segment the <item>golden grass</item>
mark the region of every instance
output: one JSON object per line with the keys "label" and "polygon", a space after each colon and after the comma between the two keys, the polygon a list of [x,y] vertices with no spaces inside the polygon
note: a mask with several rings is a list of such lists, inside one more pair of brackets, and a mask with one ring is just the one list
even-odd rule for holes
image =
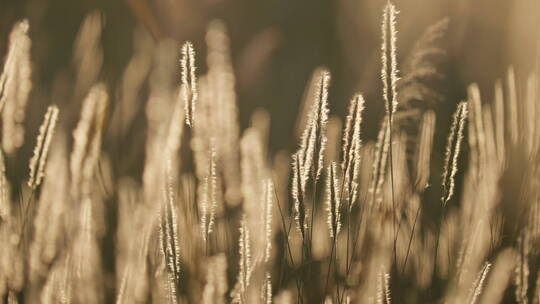
{"label": "golden grass", "polygon": [[[436,130],[437,115],[434,106],[416,108],[411,99],[429,99],[437,93],[420,80],[429,77],[437,78],[436,65],[427,62],[429,55],[441,53],[435,44],[449,24],[446,19],[429,28],[413,49],[412,58],[406,61],[404,79],[400,80],[397,51],[397,8],[389,1],[383,10],[381,62],[382,98],[386,109],[376,142],[366,141],[362,134],[364,112],[367,104],[361,92],[352,96],[342,131],[340,118],[330,118],[330,70],[317,68],[304,106],[306,117],[299,120],[300,138],[296,152],[279,151],[273,162],[267,146],[269,115],[257,111],[250,126],[242,131],[238,121],[234,73],[226,27],[221,21],[211,23],[206,34],[208,73],[197,75],[194,46],[187,41],[182,47],[171,41],[152,42],[142,36],[137,38],[134,57],[127,66],[118,96],[98,80],[103,57],[100,48],[101,26],[97,12],[85,18],[74,48],[76,77],[73,95],[83,101],[78,122],[73,129],[61,119],[68,111],[50,105],[39,130],[26,184],[17,180],[9,165],[24,143],[23,114],[32,84],[27,20],[16,24],[10,37],[8,52],[0,79],[0,105],[3,128],[0,161],[0,302],[15,303],[398,303],[540,303],[540,217],[540,134],[535,119],[540,116],[538,76],[533,74],[524,81],[510,68],[505,81],[496,82],[494,103],[482,100],[478,86],[470,85],[467,100],[456,104],[450,129]],[[146,133],[137,140],[146,144],[141,176],[120,176],[105,144],[109,137],[121,138],[134,123],[136,98],[147,83],[149,94],[144,108]],[[446,147],[436,147],[437,137],[447,138]],[[414,121],[415,133],[408,129]]]}

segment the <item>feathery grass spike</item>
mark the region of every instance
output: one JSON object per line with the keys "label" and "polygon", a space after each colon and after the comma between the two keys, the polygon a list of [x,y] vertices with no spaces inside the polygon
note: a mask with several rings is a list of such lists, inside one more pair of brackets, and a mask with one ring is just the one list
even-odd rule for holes
{"label": "feathery grass spike", "polygon": [[369,190],[373,198],[373,203],[378,202],[381,191],[384,183],[386,172],[386,166],[388,158],[388,154],[390,145],[390,128],[388,123],[388,119],[385,117],[381,123],[381,127],[379,131],[375,148],[375,154],[374,158],[371,184]]}
{"label": "feathery grass spike", "polygon": [[215,213],[217,206],[218,177],[217,174],[217,153],[213,139],[211,139],[210,144],[209,151],[207,151],[206,163],[204,165],[206,168],[199,187],[199,195],[198,202],[200,210],[200,222],[202,237],[203,241],[206,243],[211,233],[212,233],[215,219]]}
{"label": "feathery grass spike", "polygon": [[217,166],[216,162],[217,154],[215,149],[213,145],[211,146],[210,155],[209,170],[210,190],[209,188],[211,201],[210,203],[209,218],[207,230],[208,235],[213,232],[213,228],[215,223],[215,214],[217,206],[217,193],[218,189],[217,170]]}
{"label": "feathery grass spike", "polygon": [[306,226],[307,221],[306,218],[307,213],[304,202],[304,195],[305,193],[301,186],[302,180],[301,166],[300,164],[299,153],[295,153],[292,157],[293,160],[292,165],[292,184],[291,188],[293,200],[293,208],[294,218],[297,230],[299,231],[303,239],[304,239],[307,227]]}
{"label": "feathery grass spike", "polygon": [[330,73],[324,69],[320,74],[313,104],[311,106],[307,123],[302,135],[299,154],[301,177],[301,187],[303,192],[311,173],[317,181],[323,168],[324,158],[324,154],[326,147],[327,140],[326,133],[326,128],[328,120],[328,89],[330,81]]}
{"label": "feathery grass spike", "polygon": [[346,191],[351,199],[351,203],[355,203],[358,181],[358,174],[360,170],[361,152],[362,141],[361,140],[361,133],[362,113],[364,109],[364,97],[360,94],[356,94],[351,100],[349,107],[349,112],[346,118],[345,127],[343,137],[343,160],[341,166],[344,173],[344,186]]}
{"label": "feathery grass spike", "polygon": [[188,41],[182,46],[181,69],[181,76],[182,84],[181,93],[184,100],[185,106],[185,116],[186,124],[191,127],[193,126],[193,121],[194,113],[196,106],[198,95],[197,89],[197,85],[195,59],[195,54],[192,43]]}
{"label": "feathery grass spike", "polygon": [[272,247],[272,213],[273,203],[274,187],[273,182],[269,179],[267,179],[264,184],[265,191],[264,192],[264,215],[263,220],[264,218],[265,242],[265,253],[264,262],[268,263],[270,259]]}
{"label": "feathery grass spike", "polygon": [[34,189],[40,185],[45,171],[45,166],[49,150],[58,116],[59,111],[56,106],[49,106],[45,115],[43,123],[40,127],[36,145],[34,149],[33,156],[30,161],[29,167],[30,169],[30,176],[28,182],[28,186],[33,189]]}
{"label": "feathery grass spike", "polygon": [[455,176],[458,170],[458,161],[461,149],[461,146],[463,139],[464,126],[467,119],[468,107],[466,102],[461,102],[454,113],[449,137],[448,138],[445,156],[444,168],[442,185],[444,193],[442,199],[444,205],[450,200],[453,195],[455,186]]}
{"label": "feathery grass spike", "polygon": [[245,295],[250,282],[250,278],[252,269],[251,253],[250,234],[247,224],[245,213],[242,217],[240,230],[239,245],[239,252],[240,256],[239,267],[239,278],[238,280],[240,284],[240,294],[242,297]]}
{"label": "feathery grass spike", "polygon": [[387,272],[385,272],[384,275],[384,284],[385,296],[386,304],[391,304],[391,299],[390,280],[390,274]]}
{"label": "feathery grass spike", "polygon": [[173,187],[172,168],[170,157],[166,159],[166,177],[167,181],[166,190],[166,198],[162,208],[163,212],[160,213],[161,217],[161,222],[160,233],[165,235],[160,236],[162,243],[162,253],[165,252],[164,258],[170,274],[173,278],[174,284],[170,285],[176,285],[180,278],[180,240],[178,234],[178,219],[175,206],[175,199]]}
{"label": "feathery grass spike", "polygon": [[272,288],[271,277],[270,273],[266,272],[265,277],[261,290],[261,303],[264,304],[271,304],[272,302]]}
{"label": "feathery grass spike", "polygon": [[482,291],[483,285],[489,271],[492,265],[488,262],[486,262],[484,266],[480,272],[478,277],[475,282],[473,291],[471,296],[471,300],[468,302],[471,304],[475,304],[477,301]]}
{"label": "feathery grass spike", "polygon": [[395,7],[391,2],[388,2],[384,9],[382,28],[382,65],[381,76],[383,83],[383,96],[385,103],[386,112],[390,121],[393,121],[393,115],[396,111],[398,105],[396,84],[399,79],[398,74],[396,54],[396,42],[397,38],[396,21],[396,16],[398,12]]}
{"label": "feathery grass spike", "polygon": [[337,165],[334,161],[327,169],[326,202],[327,214],[328,212],[327,223],[329,228],[330,238],[337,237],[340,231],[341,227],[341,200],[339,196],[340,194],[340,187],[339,180],[337,174]]}

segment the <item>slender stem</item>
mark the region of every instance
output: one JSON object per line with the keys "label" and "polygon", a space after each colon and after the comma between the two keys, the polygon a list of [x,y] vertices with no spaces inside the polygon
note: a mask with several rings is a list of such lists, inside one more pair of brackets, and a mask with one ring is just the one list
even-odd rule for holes
{"label": "slender stem", "polygon": [[[346,265],[346,269],[348,268],[349,262],[349,254],[350,232],[351,218],[351,214],[352,212],[350,200],[349,199],[348,213],[347,226],[347,230],[346,249],[346,261],[345,259]],[[352,257],[351,259],[351,264],[352,262]]]}
{"label": "slender stem", "polygon": [[348,267],[346,270],[346,275],[348,276],[349,273],[352,266],[352,261],[354,258],[358,242],[360,229],[360,226],[359,226],[362,221],[364,212],[364,210],[360,210],[360,218],[358,222],[357,228],[355,229],[356,231],[354,239],[353,237],[353,242],[351,256],[351,263],[349,263]]}
{"label": "slender stem", "polygon": [[286,233],[285,238],[286,243],[289,255],[291,260],[292,266],[292,267],[296,267],[294,265],[294,260],[292,255],[291,248],[288,238],[288,237],[290,230],[290,226],[292,225],[289,225],[289,229],[287,229],[285,222],[284,216],[279,199],[276,190],[276,186],[274,186],[274,194],[276,198],[277,203],[282,225],[283,227],[283,231]]}
{"label": "slender stem", "polygon": [[[421,206],[419,205],[417,209],[413,225],[411,233],[408,244],[407,251],[402,269],[402,273],[406,272],[405,271],[405,268],[407,263],[413,238],[414,236],[415,228],[419,214],[419,213]],[[397,265],[396,266],[397,268]]]}
{"label": "slender stem", "polygon": [[26,232],[26,223],[29,216],[30,203],[34,197],[35,191],[35,189],[32,189],[32,190],[25,205],[23,202],[23,207],[22,205],[23,211],[22,225],[21,228],[22,240],[20,244],[24,243],[25,242]]}
{"label": "slender stem", "polygon": [[443,208],[442,209],[439,223],[437,231],[436,242],[434,258],[433,267],[433,272],[435,275],[435,272],[437,264],[437,260],[438,250],[440,238],[440,234],[444,219],[445,214],[446,204],[443,204]]}
{"label": "slender stem", "polygon": [[326,279],[325,288],[323,296],[326,296],[328,288],[329,279],[330,275],[330,271],[332,263],[332,259],[334,254],[334,252],[336,245],[337,239],[338,238],[334,237],[332,243],[331,254],[329,259],[329,263],[327,271],[327,275]]}
{"label": "slender stem", "polygon": [[[275,181],[273,181],[275,186],[274,187],[274,196],[275,196],[278,207],[283,228],[283,230],[285,234],[285,241],[288,251],[291,262],[293,268],[295,268],[294,264],[294,260],[292,254],[291,248],[288,237],[290,232],[291,226],[292,221],[289,221],[289,227],[287,230],[284,217],[279,198],[277,194],[277,190],[276,189],[277,187]],[[297,288],[299,295],[301,291],[300,285],[297,278],[295,278],[295,281]],[[286,260],[286,258],[284,258],[284,263]],[[280,285],[281,283],[281,278],[280,280]]]}
{"label": "slender stem", "polygon": [[393,131],[392,124],[392,114],[388,115],[390,132],[389,133],[390,141],[389,152],[390,168],[391,190],[392,207],[393,231],[394,236],[393,247],[394,264],[397,265],[397,244],[396,221],[397,223],[396,214],[396,210],[394,193],[394,189],[393,156],[393,142],[392,135]]}

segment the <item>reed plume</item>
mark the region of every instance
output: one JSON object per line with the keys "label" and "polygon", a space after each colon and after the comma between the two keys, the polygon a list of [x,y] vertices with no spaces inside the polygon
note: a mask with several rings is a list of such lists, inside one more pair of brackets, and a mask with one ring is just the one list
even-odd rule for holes
{"label": "reed plume", "polygon": [[402,65],[402,77],[397,85],[397,89],[400,103],[399,104],[398,112],[402,112],[397,119],[399,124],[403,128],[412,128],[420,123],[421,114],[427,110],[433,110],[438,104],[444,100],[443,83],[446,77],[444,67],[447,60],[447,53],[445,41],[449,26],[449,18],[444,18],[429,26],[415,43]]}

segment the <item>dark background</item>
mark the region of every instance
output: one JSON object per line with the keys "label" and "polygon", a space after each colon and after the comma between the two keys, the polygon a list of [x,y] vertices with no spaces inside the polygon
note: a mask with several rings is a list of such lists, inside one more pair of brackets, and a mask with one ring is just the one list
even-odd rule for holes
{"label": "dark background", "polygon": [[[69,94],[57,94],[59,82],[65,88],[71,79],[73,43],[83,19],[89,12],[97,10],[102,12],[103,25],[102,44],[104,60],[101,76],[113,93],[131,55],[134,29],[140,27],[151,33],[153,39],[172,38],[180,42],[192,40],[197,53],[199,74],[205,71],[205,49],[204,34],[209,21],[216,18],[223,19],[228,27],[237,79],[237,88],[242,124],[246,125],[254,108],[261,107],[268,109],[272,117],[271,146],[274,150],[294,147],[295,139],[292,133],[305,87],[314,68],[321,65],[329,67],[333,75],[330,100],[332,113],[343,117],[349,98],[357,91],[364,93],[368,102],[364,133],[367,138],[374,138],[382,112],[380,69],[380,26],[383,1],[341,0],[111,0],[91,1],[87,0],[0,0],[0,58],[4,58],[9,33],[14,22],[26,17],[30,22],[30,36],[32,41],[33,80],[34,86],[29,106],[43,108],[50,103],[70,104]],[[540,20],[540,3],[533,0],[429,0],[396,0],[395,4],[401,12],[398,16],[398,60],[405,58],[415,41],[427,27],[444,17],[449,17],[450,25],[445,41],[448,54],[445,64],[444,103],[439,110],[449,114],[457,102],[465,97],[466,86],[472,82],[479,82],[485,101],[491,100],[493,81],[503,77],[510,63],[515,65],[518,77],[525,77],[534,65]],[[39,122],[43,111],[27,111],[29,120]]]}

